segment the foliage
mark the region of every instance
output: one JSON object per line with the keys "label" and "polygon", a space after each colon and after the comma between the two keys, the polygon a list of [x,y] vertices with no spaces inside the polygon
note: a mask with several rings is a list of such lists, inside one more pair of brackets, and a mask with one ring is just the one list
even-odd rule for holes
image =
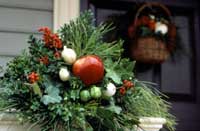
{"label": "foliage", "polygon": [[45,93],[46,93],[48,94],[44,95],[43,96],[41,99],[42,102],[46,105],[48,105],[50,103],[60,103],[62,99],[61,96],[59,96],[60,91],[57,86],[59,85],[55,85],[51,84],[50,85],[46,85],[45,89]]}
{"label": "foliage", "polygon": [[[167,120],[166,127],[171,130],[175,130],[176,129],[172,126],[176,124],[174,116],[168,113],[169,112],[170,104],[163,99],[163,97],[166,98],[168,97],[163,94],[162,94],[157,90],[151,90],[151,89],[147,87],[147,85],[143,83],[136,80],[135,82],[136,86],[133,94],[132,92],[127,95],[123,98],[124,100],[124,104],[126,109],[130,112],[137,116],[151,117],[152,116],[165,118]],[[157,94],[159,95],[154,95]],[[149,86],[151,86],[150,84]]]}
{"label": "foliage", "polygon": [[[120,57],[122,50],[121,45],[122,47],[122,40],[110,43],[105,43],[102,38],[104,34],[105,34],[111,30],[112,30],[111,25],[104,24],[100,25],[97,27],[96,28],[91,26],[93,21],[92,22],[92,17],[91,13],[87,13],[80,16],[80,18],[75,21],[70,21],[70,24],[66,24],[62,27],[61,28],[59,32],[62,40],[64,45],[65,44],[66,44],[68,48],[72,48],[73,49],[77,52],[78,56],[82,56],[88,54],[93,54],[99,56],[103,59],[109,59],[107,58],[117,59]],[[88,18],[90,19],[85,19]]]}
{"label": "foliage", "polygon": [[109,59],[105,61],[105,63],[106,77],[107,77],[111,79],[116,83],[118,84],[122,84],[122,80],[129,79],[129,77],[134,77],[133,73],[134,63],[128,60],[129,59],[122,59],[117,61],[119,62],[114,62],[110,59]]}
{"label": "foliage", "polygon": [[[53,34],[47,27],[40,29],[43,33],[43,39],[38,39],[31,35],[28,42],[30,44],[29,53],[25,52],[8,63],[4,76],[0,79],[0,84],[2,92],[0,96],[2,110],[11,109],[15,109],[18,115],[19,120],[23,122],[29,122],[34,124],[30,128],[36,125],[40,125],[42,131],[57,130],[61,131],[66,130],[75,131],[73,130],[88,131],[96,130],[100,131],[109,130],[115,131],[134,130],[135,126],[139,123],[139,117],[144,116],[157,116],[166,118],[168,121],[167,127],[171,130],[173,130],[174,122],[173,123],[174,118],[168,113],[168,104],[157,94],[148,89],[145,84],[141,86],[137,84],[133,73],[134,63],[125,58],[121,58],[122,48],[122,41],[117,41],[110,43],[103,42],[103,35],[107,32],[111,30],[110,25],[103,24],[96,27],[93,26],[92,16],[90,12],[86,12],[80,16],[77,20],[65,25],[59,30],[59,34]],[[63,46],[73,49],[77,53],[78,59],[87,55],[96,55],[102,59],[105,69],[105,74],[103,79],[94,85],[87,86],[82,82],[80,78],[74,75],[72,71],[73,65],[66,64],[60,56]],[[98,98],[92,98],[86,102],[81,100],[80,92],[84,90],[90,91],[92,86],[100,87],[102,94],[106,89],[108,83],[113,83],[117,89],[115,95],[108,97],[103,95]],[[67,81],[61,81],[59,78],[59,69],[65,66],[70,72],[70,79]],[[126,94],[121,95],[119,90],[121,86],[125,86],[127,91]],[[125,85],[125,80],[129,82],[129,86]],[[155,110],[159,111],[158,114]]]}

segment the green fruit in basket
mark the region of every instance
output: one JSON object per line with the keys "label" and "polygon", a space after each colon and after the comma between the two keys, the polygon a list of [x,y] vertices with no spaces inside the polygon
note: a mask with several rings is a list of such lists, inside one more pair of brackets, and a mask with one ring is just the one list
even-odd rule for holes
{"label": "green fruit in basket", "polygon": [[90,99],[91,95],[90,97],[90,92],[87,90],[82,90],[80,93],[81,102],[82,101],[86,102]]}
{"label": "green fruit in basket", "polygon": [[90,91],[91,97],[96,99],[101,97],[102,93],[100,88],[95,86],[93,86]]}

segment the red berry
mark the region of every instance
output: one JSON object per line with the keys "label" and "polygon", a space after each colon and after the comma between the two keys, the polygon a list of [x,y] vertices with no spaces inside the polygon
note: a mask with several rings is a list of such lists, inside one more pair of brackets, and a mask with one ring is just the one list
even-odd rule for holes
{"label": "red berry", "polygon": [[120,93],[121,95],[125,95],[126,91],[125,87],[121,87],[120,89]]}
{"label": "red berry", "polygon": [[33,72],[32,73],[28,75],[28,78],[30,83],[34,83],[39,80],[39,75],[37,73]]}

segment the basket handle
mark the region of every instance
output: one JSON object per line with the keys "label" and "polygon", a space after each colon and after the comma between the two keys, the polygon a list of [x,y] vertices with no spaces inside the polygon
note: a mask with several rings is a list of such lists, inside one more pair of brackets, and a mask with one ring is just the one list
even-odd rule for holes
{"label": "basket handle", "polygon": [[165,11],[171,21],[171,13],[167,7],[162,4],[156,2],[152,2],[150,3],[146,3],[141,6],[138,10],[136,14],[134,24],[134,28],[135,28],[138,18],[140,14],[145,8],[149,7],[156,6],[161,8]]}

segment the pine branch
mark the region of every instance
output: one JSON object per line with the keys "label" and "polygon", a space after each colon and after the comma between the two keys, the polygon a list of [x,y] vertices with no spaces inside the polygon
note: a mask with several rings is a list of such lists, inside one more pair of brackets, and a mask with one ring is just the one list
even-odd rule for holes
{"label": "pine branch", "polygon": [[75,50],[78,56],[79,57],[85,55],[92,54],[100,56],[102,59],[109,58],[115,59],[120,57],[123,50],[122,47],[123,42],[122,40],[110,43],[106,43],[102,40],[104,35],[108,32],[113,29],[111,24],[102,24],[97,27],[94,27],[92,23],[92,16],[90,12],[87,13],[83,15],[75,21],[71,21],[70,24],[66,25],[66,24],[63,26],[59,32],[64,45]]}

